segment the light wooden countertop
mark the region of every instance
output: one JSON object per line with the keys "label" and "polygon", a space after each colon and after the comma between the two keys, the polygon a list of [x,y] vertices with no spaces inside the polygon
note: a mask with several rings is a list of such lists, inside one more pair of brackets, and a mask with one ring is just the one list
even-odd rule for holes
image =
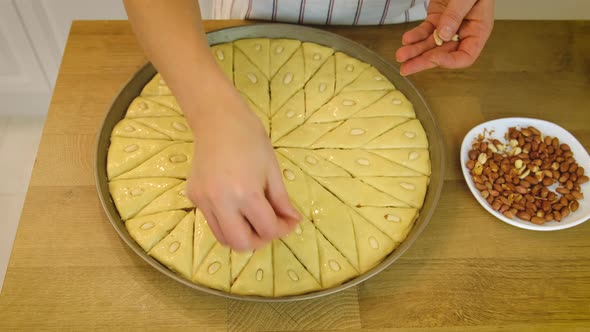
{"label": "light wooden countertop", "polygon": [[[486,120],[511,116],[524,116],[545,119],[566,128],[580,140],[587,150],[590,146],[590,22],[497,22],[493,36],[476,65],[466,70],[433,70],[411,77],[437,117],[447,144],[448,166],[444,190],[433,219],[412,247],[388,269],[361,285],[338,294],[312,301],[276,304],[240,302],[211,296],[190,289],[160,274],[131,251],[118,236],[102,211],[94,185],[93,157],[96,133],[110,103],[123,84],[147,61],[126,21],[86,21],[73,24],[59,73],[0,300],[0,330],[21,329],[87,330],[92,329],[138,330],[175,328],[199,331],[242,331],[246,330],[281,331],[326,330],[380,331],[384,329],[422,331],[494,331],[502,327],[509,331],[531,331],[541,329],[590,329],[590,223],[558,232],[535,232],[518,229],[493,218],[475,201],[461,177],[458,152],[462,138],[471,127]],[[328,29],[364,44],[393,62],[405,25],[378,27],[333,27]],[[206,22],[208,30],[244,22]]]}

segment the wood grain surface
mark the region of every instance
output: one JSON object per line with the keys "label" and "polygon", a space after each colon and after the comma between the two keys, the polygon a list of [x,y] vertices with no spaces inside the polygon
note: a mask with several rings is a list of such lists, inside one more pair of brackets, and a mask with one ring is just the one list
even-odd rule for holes
{"label": "wood grain surface", "polygon": [[[470,128],[484,121],[509,116],[528,116],[552,121],[572,132],[588,150],[590,146],[590,22],[497,22],[491,39],[477,63],[469,69],[451,71],[436,69],[411,77],[435,113],[447,144],[448,165],[443,194],[429,226],[404,256],[383,272],[359,286],[332,296],[305,302],[269,304],[233,301],[200,293],[168,279],[141,260],[120,240],[101,209],[94,185],[92,169],[95,135],[111,101],[125,82],[146,62],[127,21],[87,21],[73,23],[55,89],[0,300],[0,330],[107,330],[278,331],[428,331],[526,331],[551,330],[588,331],[590,327],[590,223],[558,232],[536,232],[519,229],[496,220],[477,204],[461,178],[458,151],[461,140]],[[375,27],[332,27],[328,29],[364,44],[392,62],[403,32],[413,25]],[[206,22],[209,30],[246,22]]]}

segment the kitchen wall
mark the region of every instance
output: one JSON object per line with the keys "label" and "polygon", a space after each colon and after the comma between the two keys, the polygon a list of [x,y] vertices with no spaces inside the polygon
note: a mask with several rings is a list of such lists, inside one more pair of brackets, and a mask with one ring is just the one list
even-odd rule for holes
{"label": "kitchen wall", "polygon": [[[126,15],[121,0],[0,0],[0,97],[1,102],[0,114],[42,114],[46,112],[54,81],[56,77],[71,21],[75,19],[125,19]],[[497,19],[590,19],[590,1],[580,0],[563,0],[559,1],[549,0],[497,0]]]}

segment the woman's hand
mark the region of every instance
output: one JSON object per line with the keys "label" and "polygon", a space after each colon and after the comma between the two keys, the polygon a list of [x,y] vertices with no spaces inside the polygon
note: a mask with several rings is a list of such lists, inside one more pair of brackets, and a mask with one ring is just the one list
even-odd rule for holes
{"label": "woman's hand", "polygon": [[220,242],[237,250],[256,249],[273,239],[286,235],[294,229],[300,216],[292,205],[284,186],[279,166],[269,139],[259,119],[247,106],[243,99],[228,81],[227,84],[218,84],[207,98],[199,98],[199,116],[191,125],[195,134],[193,167],[188,186],[189,197],[203,213],[212,231]]}
{"label": "woman's hand", "polygon": [[[402,38],[402,47],[397,51],[396,56],[397,61],[402,62],[400,73],[405,76],[436,67],[449,68],[463,68],[472,65],[481,52],[492,31],[494,16],[494,0],[431,0],[428,9],[427,19],[417,27],[405,33]],[[441,46],[436,45],[433,35],[435,28],[440,37],[445,43]],[[456,33],[460,37],[458,42],[451,40]]]}

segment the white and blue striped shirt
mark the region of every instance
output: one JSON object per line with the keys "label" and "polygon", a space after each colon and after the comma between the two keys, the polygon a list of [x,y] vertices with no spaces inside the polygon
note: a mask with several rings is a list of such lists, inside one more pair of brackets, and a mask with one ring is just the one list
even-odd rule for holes
{"label": "white and blue striped shirt", "polygon": [[372,25],[401,23],[425,19],[429,0],[199,0],[202,13],[204,19],[251,19],[306,24],[337,25]]}

